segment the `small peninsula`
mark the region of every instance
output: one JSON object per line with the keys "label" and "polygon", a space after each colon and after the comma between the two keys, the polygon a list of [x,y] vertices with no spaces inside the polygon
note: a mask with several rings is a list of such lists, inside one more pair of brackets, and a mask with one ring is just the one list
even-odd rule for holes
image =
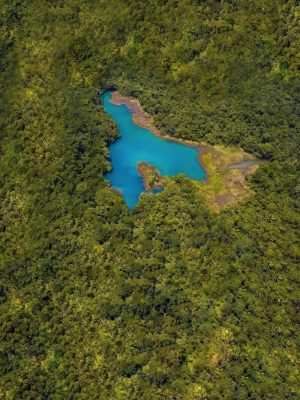
{"label": "small peninsula", "polygon": [[164,185],[164,179],[156,168],[145,162],[140,162],[137,167],[139,172],[143,179],[144,187],[146,192],[150,192],[154,189],[162,189]]}

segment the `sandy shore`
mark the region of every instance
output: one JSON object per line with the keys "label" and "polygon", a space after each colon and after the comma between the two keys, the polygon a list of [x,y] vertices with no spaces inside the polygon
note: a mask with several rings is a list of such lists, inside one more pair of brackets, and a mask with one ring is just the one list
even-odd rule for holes
{"label": "sandy shore", "polygon": [[111,97],[110,101],[112,104],[119,105],[123,104],[127,106],[132,112],[133,116],[133,122],[137,125],[141,127],[145,128],[149,130],[156,135],[160,136],[159,132],[155,127],[152,120],[151,116],[144,112],[138,100],[126,97],[116,91],[113,91]]}

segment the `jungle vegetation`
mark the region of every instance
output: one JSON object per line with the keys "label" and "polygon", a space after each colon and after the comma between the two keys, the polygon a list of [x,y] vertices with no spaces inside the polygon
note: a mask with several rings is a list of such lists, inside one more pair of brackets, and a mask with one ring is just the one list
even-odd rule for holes
{"label": "jungle vegetation", "polygon": [[[297,352],[299,342],[299,192],[300,72],[300,8],[298,0],[71,0],[0,0],[0,125],[1,129],[0,152],[0,399],[50,399],[169,400],[296,399],[300,397]],[[108,145],[118,137],[117,128],[101,107],[99,90],[109,84],[116,84],[122,93],[138,98],[163,133],[218,145],[236,145],[265,161],[248,180],[255,195],[235,206],[214,215],[189,180],[182,176],[170,179],[164,191],[156,195],[144,194],[136,208],[129,212],[120,196],[111,191],[103,176],[109,170]]]}

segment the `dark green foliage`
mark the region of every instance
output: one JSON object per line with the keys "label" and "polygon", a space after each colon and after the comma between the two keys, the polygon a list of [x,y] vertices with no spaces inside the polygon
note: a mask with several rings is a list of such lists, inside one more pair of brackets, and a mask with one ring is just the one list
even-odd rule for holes
{"label": "dark green foliage", "polygon": [[[297,359],[299,308],[297,289],[299,282],[299,171],[298,154],[300,123],[299,5],[296,0],[212,1],[175,0],[159,1],[2,1],[1,6],[0,86],[1,90],[0,195],[1,199],[0,242],[0,336],[0,399],[128,399],[133,400],[198,399],[299,399]],[[110,168],[107,145],[117,138],[117,128],[100,107],[99,88],[116,83],[122,92],[138,98],[163,132],[186,138],[220,144],[235,144],[266,160],[252,177],[250,184],[256,194],[247,201],[217,215],[211,214],[192,183],[183,177],[171,179],[163,193],[154,196],[145,194],[132,212],[128,211],[121,197],[110,190],[102,175]]]}

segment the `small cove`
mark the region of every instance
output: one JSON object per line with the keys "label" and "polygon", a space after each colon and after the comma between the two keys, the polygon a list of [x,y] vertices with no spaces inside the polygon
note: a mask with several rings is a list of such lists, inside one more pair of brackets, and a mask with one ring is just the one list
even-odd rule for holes
{"label": "small cove", "polygon": [[110,181],[111,187],[121,193],[129,209],[133,208],[138,202],[140,194],[145,191],[142,178],[137,169],[138,163],[145,162],[156,168],[162,176],[175,176],[181,173],[185,174],[189,179],[205,180],[205,172],[200,163],[198,158],[199,154],[199,150],[197,146],[193,146],[159,137],[149,130],[134,123],[132,117],[132,111],[124,104],[118,105],[111,103],[111,92],[104,92],[102,96],[103,107],[118,125],[120,137],[113,143],[109,147],[112,166],[112,171],[106,174],[105,178]]}

